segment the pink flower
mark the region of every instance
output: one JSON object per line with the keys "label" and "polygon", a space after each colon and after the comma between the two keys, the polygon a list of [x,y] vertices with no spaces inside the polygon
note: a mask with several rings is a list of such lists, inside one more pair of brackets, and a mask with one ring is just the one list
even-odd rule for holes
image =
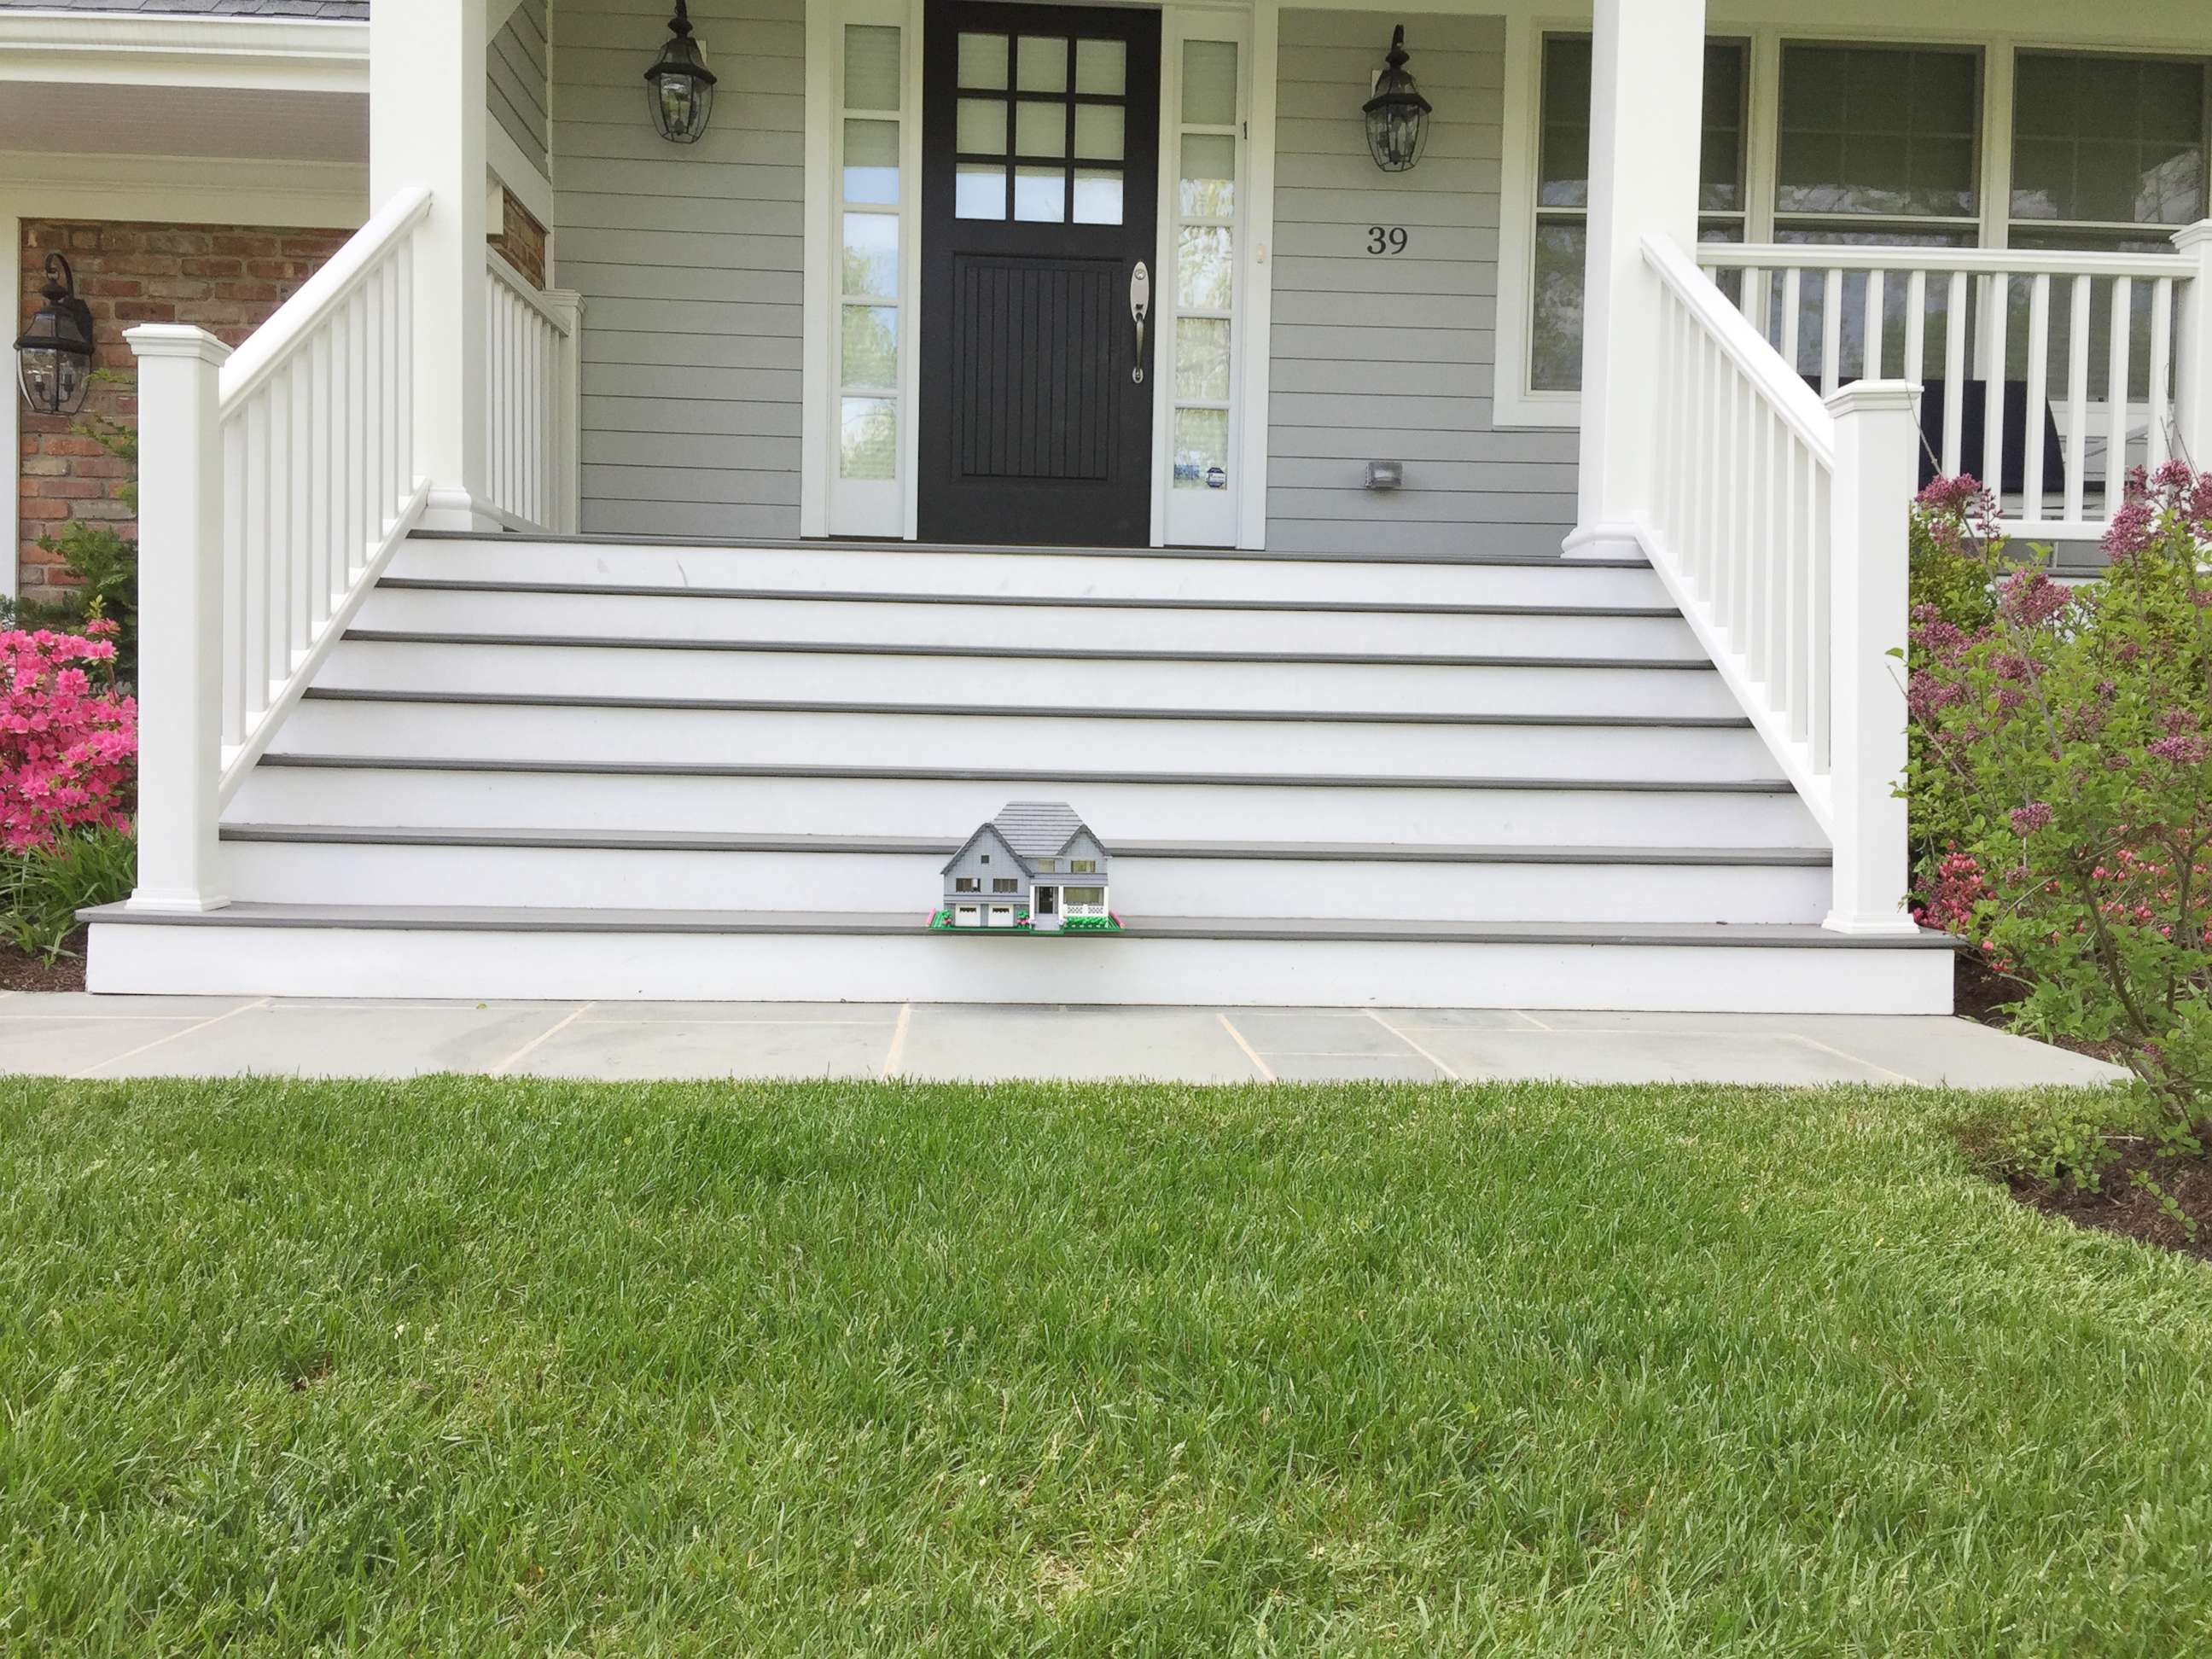
{"label": "pink flower", "polygon": [[2050,805],[2043,802],[2033,802],[2013,810],[2009,815],[2009,820],[2015,835],[2024,837],[2049,826],[2053,820],[2054,813]]}

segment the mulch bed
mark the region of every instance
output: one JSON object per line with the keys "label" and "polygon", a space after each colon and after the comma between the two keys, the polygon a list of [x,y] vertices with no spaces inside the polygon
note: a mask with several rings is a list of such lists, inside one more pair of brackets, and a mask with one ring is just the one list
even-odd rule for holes
{"label": "mulch bed", "polygon": [[85,988],[85,957],[86,930],[81,927],[69,939],[67,953],[49,962],[41,956],[22,952],[9,945],[0,945],[0,992],[82,992]]}
{"label": "mulch bed", "polygon": [[[2031,1207],[2085,1226],[2112,1232],[2203,1261],[2212,1261],[2212,1161],[2163,1157],[2146,1140],[2115,1141],[2119,1153],[2101,1172],[2099,1191],[2085,1192],[2069,1181],[2054,1188],[2033,1178],[2012,1177],[2006,1183],[2016,1199]],[[2197,1225],[2195,1237],[2166,1212],[2155,1194],[2133,1184],[2136,1171],[2145,1170]]]}

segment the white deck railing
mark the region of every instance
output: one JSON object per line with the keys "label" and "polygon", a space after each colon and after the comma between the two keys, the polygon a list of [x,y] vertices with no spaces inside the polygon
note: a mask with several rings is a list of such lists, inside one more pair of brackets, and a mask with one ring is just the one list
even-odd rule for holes
{"label": "white deck railing", "polygon": [[1905,760],[1905,708],[1893,652],[1905,643],[1908,506],[1915,479],[1917,386],[1879,380],[1839,389],[1825,404],[1680,246],[1663,236],[1648,236],[1642,251],[1659,290],[1650,499],[1637,528],[1647,556],[1834,849],[1834,900],[1828,927],[1849,933],[1908,933],[1904,806],[1893,795]]}
{"label": "white deck railing", "polygon": [[[1698,246],[1696,258],[1708,275],[1728,283],[1753,327],[1790,368],[1828,394],[1850,383],[1895,376],[1929,387],[1923,442],[1935,470],[1948,476],[1970,471],[1998,492],[2008,532],[2047,540],[2087,540],[2102,537],[2130,465],[2157,466],[2176,453],[2176,409],[2196,366],[2178,350],[2177,324],[2200,272],[2197,258],[2179,255],[1808,244]],[[2007,421],[2007,386],[2019,387],[2020,404]]]}
{"label": "white deck railing", "polygon": [[568,532],[575,528],[578,341],[581,301],[574,292],[540,290],[498,253],[487,250],[487,487],[490,505],[512,528]]}

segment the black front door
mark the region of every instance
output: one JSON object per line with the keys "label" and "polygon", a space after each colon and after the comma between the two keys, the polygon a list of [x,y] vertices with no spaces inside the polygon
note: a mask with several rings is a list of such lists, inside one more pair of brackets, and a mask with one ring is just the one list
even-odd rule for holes
{"label": "black front door", "polygon": [[933,0],[926,11],[919,532],[927,541],[1142,545],[1149,539],[1153,340],[1151,296],[1161,286],[1156,250],[1160,21],[1158,12]]}

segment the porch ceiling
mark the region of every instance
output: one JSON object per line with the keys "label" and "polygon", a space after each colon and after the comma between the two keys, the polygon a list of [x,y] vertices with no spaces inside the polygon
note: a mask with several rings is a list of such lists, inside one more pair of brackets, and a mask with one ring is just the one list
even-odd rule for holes
{"label": "porch ceiling", "polygon": [[85,88],[80,82],[12,82],[0,104],[0,151],[61,152],[253,158],[319,162],[366,163],[368,149],[368,100],[365,94],[162,85],[119,88],[97,99],[94,118],[88,118]]}

